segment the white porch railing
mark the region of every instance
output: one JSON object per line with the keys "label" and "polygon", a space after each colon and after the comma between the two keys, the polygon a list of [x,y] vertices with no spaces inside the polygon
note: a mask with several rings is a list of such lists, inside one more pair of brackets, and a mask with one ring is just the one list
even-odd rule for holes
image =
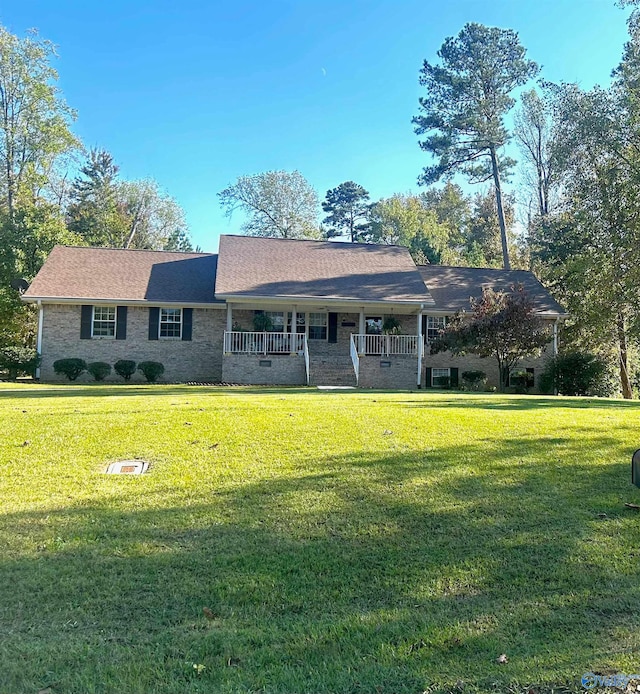
{"label": "white porch railing", "polygon": [[353,366],[356,380],[356,387],[359,383],[359,363],[360,359],[356,345],[355,339],[357,336],[351,333],[350,340],[350,354],[352,361]]}
{"label": "white porch railing", "polygon": [[298,333],[257,332],[225,331],[224,336],[224,353],[255,354],[285,354],[298,353],[302,355],[306,348],[306,335]]}
{"label": "white porch railing", "polygon": [[380,335],[358,334],[353,334],[352,337],[359,355],[409,355],[418,356],[419,350],[420,339],[418,335],[391,335],[384,334]]}
{"label": "white porch railing", "polygon": [[304,339],[304,351],[305,367],[306,381],[306,385],[309,386],[310,382],[310,360],[308,347],[308,343],[306,339]]}

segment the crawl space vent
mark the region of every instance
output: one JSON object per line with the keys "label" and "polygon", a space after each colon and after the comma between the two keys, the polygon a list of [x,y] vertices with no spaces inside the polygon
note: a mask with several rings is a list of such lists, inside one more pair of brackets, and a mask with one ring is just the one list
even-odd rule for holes
{"label": "crawl space vent", "polygon": [[123,460],[125,461],[120,461],[110,464],[106,470],[106,474],[116,474],[139,475],[144,473],[148,470],[149,463],[141,460]]}

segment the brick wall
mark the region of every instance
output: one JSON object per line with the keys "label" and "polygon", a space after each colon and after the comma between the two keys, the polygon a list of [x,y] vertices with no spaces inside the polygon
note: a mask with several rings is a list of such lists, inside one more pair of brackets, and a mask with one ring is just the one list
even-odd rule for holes
{"label": "brick wall", "polygon": [[[66,377],[55,375],[52,365],[56,359],[78,356],[86,361],[104,361],[112,365],[119,359],[148,360],[161,361],[165,367],[164,381],[220,381],[247,384],[302,385],[306,383],[304,359],[289,355],[268,355],[269,367],[259,365],[266,358],[253,355],[223,355],[223,334],[226,323],[226,309],[193,309],[192,341],[168,340],[148,340],[148,307],[128,307],[126,341],[108,338],[80,340],[80,305],[45,305],[44,311],[41,379],[47,381],[66,381]],[[362,357],[360,363],[360,386],[366,388],[416,388],[416,358],[395,355],[388,358],[376,356]],[[423,388],[426,380],[426,368],[458,368],[460,374],[466,370],[482,370],[488,375],[489,386],[498,386],[499,378],[495,359],[482,359],[473,355],[454,357],[447,353],[430,355],[427,349],[423,362]],[[309,341],[309,354],[323,357],[349,357],[349,335],[359,331],[358,313],[338,313],[337,344],[314,340]],[[552,352],[551,343],[541,358],[523,361],[518,368],[534,367],[536,391],[539,376]],[[253,310],[234,310],[234,323],[246,329],[253,330]],[[416,334],[415,316],[399,316],[405,334]],[[113,373],[107,380],[117,382],[123,380]],[[89,382],[93,378],[85,373],[79,380]],[[144,381],[142,374],[136,373],[132,380]],[[392,366],[381,366],[381,362],[390,362]]]}
{"label": "brick wall", "polygon": [[[355,313],[337,313],[337,343],[329,343],[328,341],[316,340],[309,340],[309,351],[310,355],[325,356],[338,356],[342,357],[350,355],[350,335],[358,333],[358,328],[359,314]],[[343,326],[342,322],[351,323],[355,323],[355,326]]]}
{"label": "brick wall", "polygon": [[[423,369],[430,368],[459,368],[460,386],[462,382],[462,371],[479,370],[486,372],[489,387],[499,387],[499,375],[497,361],[493,358],[481,358],[475,355],[469,354],[463,357],[454,357],[448,352],[430,355],[427,346],[425,355],[423,359]],[[523,370],[527,368],[534,368],[534,375],[535,387],[528,392],[538,392],[538,379],[544,368],[547,361],[553,354],[553,348],[550,343],[541,357],[533,359],[526,359],[518,364],[517,370]],[[423,373],[423,385],[426,381],[426,373]]]}
{"label": "brick wall", "polygon": [[363,388],[398,389],[417,389],[417,357],[405,355],[393,355],[386,357],[382,356],[360,356],[359,373],[359,386]]}
{"label": "brick wall", "polygon": [[304,358],[297,355],[265,355],[239,354],[224,354],[222,362],[222,381],[228,383],[254,385],[306,385],[306,375]]}
{"label": "brick wall", "polygon": [[[53,362],[61,358],[78,357],[88,362],[103,361],[113,365],[118,359],[130,359],[138,362],[149,360],[162,362],[166,371],[160,380],[181,382],[194,380],[216,382],[222,379],[222,362],[223,334],[226,318],[226,311],[222,309],[193,309],[192,341],[148,339],[149,311],[147,307],[129,306],[127,318],[127,336],[125,340],[116,340],[112,338],[80,339],[81,306],[77,305],[45,304],[43,308],[43,330],[41,379],[47,381],[66,381],[66,377],[55,374],[53,370]],[[107,381],[122,382],[121,378],[113,372]],[[93,377],[85,373],[78,381],[91,381]],[[137,372],[132,381],[144,381],[143,375]]]}

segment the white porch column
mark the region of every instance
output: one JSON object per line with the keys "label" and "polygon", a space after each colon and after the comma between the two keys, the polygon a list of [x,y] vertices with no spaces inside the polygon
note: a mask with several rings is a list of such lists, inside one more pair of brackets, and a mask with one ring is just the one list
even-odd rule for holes
{"label": "white porch column", "polygon": [[417,331],[418,353],[418,362],[417,385],[419,389],[421,385],[422,367],[423,345],[422,326],[422,311],[419,311],[417,317]]}
{"label": "white porch column", "polygon": [[553,352],[554,356],[558,356],[558,325],[559,319],[554,320],[553,331]]}
{"label": "white porch column", "polygon": [[[36,350],[39,356],[42,354],[42,347],[43,325],[43,308],[41,300],[37,300],[38,312],[38,324],[37,335]],[[40,378],[40,367],[38,366],[35,371],[35,378]]]}
{"label": "white porch column", "polygon": [[227,303],[227,311],[226,328],[227,332],[231,332],[233,328],[233,311],[231,303]]}
{"label": "white porch column", "polygon": [[292,337],[289,338],[290,342],[290,350],[292,354],[296,351],[297,339],[297,306],[293,306],[292,310],[291,329],[291,333]]}
{"label": "white porch column", "polygon": [[364,308],[363,306],[360,310],[359,317],[359,327],[358,331],[360,335],[365,334],[365,313]]}

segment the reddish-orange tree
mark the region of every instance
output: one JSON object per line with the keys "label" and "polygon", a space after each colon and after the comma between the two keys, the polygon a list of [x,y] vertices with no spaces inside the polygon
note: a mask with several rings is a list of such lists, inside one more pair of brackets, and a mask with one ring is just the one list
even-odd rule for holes
{"label": "reddish-orange tree", "polygon": [[487,358],[493,357],[497,360],[500,374],[500,391],[504,390],[508,382],[509,374],[523,358],[539,356],[545,346],[551,339],[551,335],[544,322],[536,312],[533,302],[522,286],[513,286],[510,291],[497,291],[488,288],[484,289],[480,299],[471,300],[471,313],[461,312],[454,316],[447,327],[431,345],[431,354],[448,351],[455,355],[475,354]]}

